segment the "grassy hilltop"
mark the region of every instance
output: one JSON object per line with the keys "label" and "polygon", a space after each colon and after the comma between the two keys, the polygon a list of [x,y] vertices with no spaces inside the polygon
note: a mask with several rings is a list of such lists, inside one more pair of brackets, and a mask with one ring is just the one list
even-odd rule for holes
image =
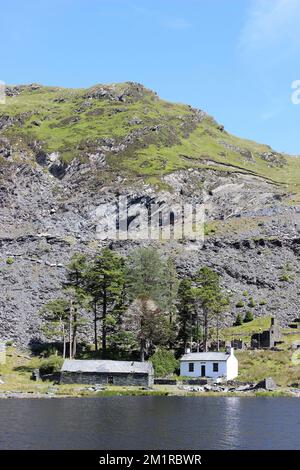
{"label": "grassy hilltop", "polygon": [[110,85],[97,85],[87,89],[69,89],[36,85],[8,87],[6,104],[0,107],[0,138],[7,138],[14,149],[13,158],[22,160],[25,153],[27,159],[35,161],[37,154],[43,152],[47,154],[58,153],[60,160],[68,164],[76,158],[88,162],[91,155],[97,160],[104,151],[107,164],[103,172],[117,171],[128,178],[143,177],[148,183],[158,183],[162,176],[179,169],[195,168],[247,174],[260,177],[279,185],[299,199],[300,193],[300,159],[273,151],[269,146],[238,138],[228,133],[210,116],[187,105],[170,103],[162,100],[153,92],[138,84],[129,82]]}

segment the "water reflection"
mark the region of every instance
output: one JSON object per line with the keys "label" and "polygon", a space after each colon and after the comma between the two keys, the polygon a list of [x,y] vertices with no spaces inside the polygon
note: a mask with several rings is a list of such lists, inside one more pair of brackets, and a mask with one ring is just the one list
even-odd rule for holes
{"label": "water reflection", "polygon": [[300,449],[300,409],[298,399],[288,398],[186,397],[108,397],[91,399],[17,400],[0,400],[0,449],[199,449]]}
{"label": "water reflection", "polygon": [[238,447],[240,432],[240,424],[241,414],[242,398],[236,397],[228,397],[226,404],[224,415],[224,430],[222,438],[221,443],[222,448],[232,449],[236,449]]}

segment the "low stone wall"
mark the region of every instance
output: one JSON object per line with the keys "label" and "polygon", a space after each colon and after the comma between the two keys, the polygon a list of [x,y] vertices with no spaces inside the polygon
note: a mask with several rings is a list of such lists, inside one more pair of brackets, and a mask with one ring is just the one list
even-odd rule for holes
{"label": "low stone wall", "polygon": [[200,379],[186,379],[182,380],[182,384],[195,385],[204,385],[208,384],[208,380],[207,379],[203,379],[199,378]]}
{"label": "low stone wall", "polygon": [[60,382],[61,377],[61,373],[59,372],[54,372],[56,373],[48,374],[42,374],[40,375],[40,379],[43,381],[50,381],[59,384]]}
{"label": "low stone wall", "polygon": [[154,380],[154,384],[159,385],[177,385],[177,380],[175,379],[158,378],[157,378],[155,379]]}
{"label": "low stone wall", "polygon": [[147,374],[139,373],[110,373],[112,374],[104,373],[76,372],[61,372],[60,383],[63,384],[101,384],[105,385],[110,384],[122,386],[146,386],[148,387],[153,385],[153,377]]}

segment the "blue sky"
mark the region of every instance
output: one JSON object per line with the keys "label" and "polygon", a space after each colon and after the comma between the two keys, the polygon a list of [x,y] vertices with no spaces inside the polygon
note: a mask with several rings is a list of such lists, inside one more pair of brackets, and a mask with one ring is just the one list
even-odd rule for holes
{"label": "blue sky", "polygon": [[291,102],[291,83],[300,78],[300,0],[16,0],[9,2],[1,2],[1,26],[2,46],[0,50],[0,79],[10,84],[37,82],[49,85],[84,87],[99,83],[127,81],[137,81],[157,91],[162,98],[174,101],[187,103],[205,110],[223,124],[227,130],[237,135],[270,144],[277,150],[300,154],[300,107]]}

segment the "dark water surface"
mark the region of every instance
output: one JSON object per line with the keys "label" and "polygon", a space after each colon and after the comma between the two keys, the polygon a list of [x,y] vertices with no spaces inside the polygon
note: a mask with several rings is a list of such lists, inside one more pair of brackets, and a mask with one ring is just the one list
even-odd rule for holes
{"label": "dark water surface", "polygon": [[0,449],[150,449],[300,449],[300,399],[293,398],[181,397],[104,397],[102,398],[58,399],[0,399]]}

